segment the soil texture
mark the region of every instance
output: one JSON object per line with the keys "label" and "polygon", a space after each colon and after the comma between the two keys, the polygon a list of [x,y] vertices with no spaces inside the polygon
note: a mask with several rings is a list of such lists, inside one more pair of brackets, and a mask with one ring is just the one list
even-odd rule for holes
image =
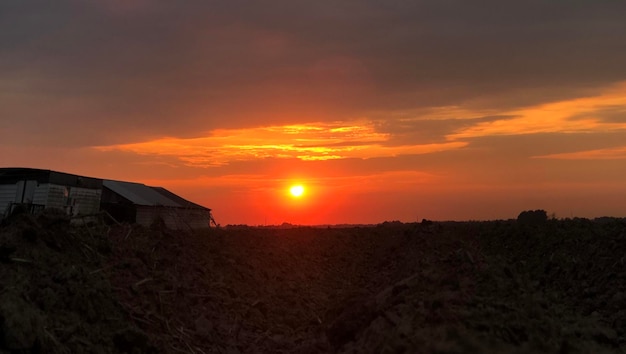
{"label": "soil texture", "polygon": [[626,220],[616,218],[548,220],[543,223],[528,225],[516,221],[385,223],[369,227],[322,228],[308,227],[278,228],[233,227],[196,231],[174,231],[157,224],[150,228],[99,222],[77,225],[62,215],[48,212],[38,216],[23,214],[10,217],[0,227],[0,353],[626,353]]}

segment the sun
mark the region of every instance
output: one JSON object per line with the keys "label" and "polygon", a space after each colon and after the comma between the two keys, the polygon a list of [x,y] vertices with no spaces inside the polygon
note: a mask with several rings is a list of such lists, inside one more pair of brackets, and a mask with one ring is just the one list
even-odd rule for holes
{"label": "sun", "polygon": [[305,190],[303,186],[301,185],[294,185],[290,187],[289,191],[292,197],[298,198],[301,197],[304,193]]}

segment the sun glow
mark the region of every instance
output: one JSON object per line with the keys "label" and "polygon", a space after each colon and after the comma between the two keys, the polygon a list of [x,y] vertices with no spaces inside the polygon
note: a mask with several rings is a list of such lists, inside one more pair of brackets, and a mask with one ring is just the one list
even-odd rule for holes
{"label": "sun glow", "polygon": [[301,185],[295,185],[290,187],[289,191],[292,197],[298,198],[301,197],[304,193],[304,187]]}

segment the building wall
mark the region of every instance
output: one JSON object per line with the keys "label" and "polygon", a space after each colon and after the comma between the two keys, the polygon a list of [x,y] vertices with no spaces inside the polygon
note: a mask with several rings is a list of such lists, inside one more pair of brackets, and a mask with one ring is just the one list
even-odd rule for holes
{"label": "building wall", "polygon": [[33,204],[44,205],[48,204],[47,203],[49,190],[49,184],[47,183],[43,183],[38,185],[34,192],[33,197]]}
{"label": "building wall", "polygon": [[49,184],[47,197],[46,208],[54,208],[64,210],[73,215],[86,215],[98,213],[100,209],[100,199],[102,191],[98,189],[93,189],[77,187],[70,187],[53,184]]}
{"label": "building wall", "polygon": [[16,184],[5,184],[0,186],[0,220],[4,216],[8,209],[9,205],[15,201],[17,186]]}
{"label": "building wall", "polygon": [[178,216],[182,221],[185,225],[185,227],[189,227],[193,229],[197,229],[208,228],[210,225],[210,215],[208,210],[200,209],[178,209]]}
{"label": "building wall", "polygon": [[159,216],[159,212],[152,207],[148,207],[136,206],[136,218],[135,223],[145,226],[150,226]]}
{"label": "building wall", "polygon": [[37,180],[24,180],[16,182],[16,193],[15,197],[14,202],[19,203],[24,203],[31,204],[35,202],[33,202],[35,190],[38,188],[39,184]]}
{"label": "building wall", "polygon": [[5,216],[9,206],[13,203],[20,203],[23,197],[25,203],[30,203],[43,206],[46,208],[53,208],[63,210],[74,215],[88,215],[98,213],[100,209],[100,199],[102,191],[99,189],[95,189],[76,187],[68,187],[61,185],[46,183],[38,183],[35,181],[19,181],[14,184],[6,184],[0,185],[0,217]]}
{"label": "building wall", "polygon": [[22,203],[40,205],[42,206],[46,204],[47,184],[41,185],[35,180],[23,180],[13,184],[8,184],[0,185],[0,216],[6,216],[5,214],[9,212],[9,208],[12,203]]}
{"label": "building wall", "polygon": [[73,207],[72,209],[73,215],[86,215],[95,214],[100,211],[100,203],[102,191],[101,189],[92,189],[76,187],[71,187],[69,196]]}
{"label": "building wall", "polygon": [[208,228],[210,219],[208,210],[200,209],[190,209],[167,207],[157,207],[137,206],[136,223],[145,226],[149,226],[153,224],[156,219],[161,218],[164,222],[166,227],[173,230],[190,229],[195,229]]}
{"label": "building wall", "polygon": [[69,209],[68,208],[68,202],[69,192],[68,187],[53,184],[49,184],[49,191],[47,197],[46,204],[45,202],[46,208],[65,210]]}

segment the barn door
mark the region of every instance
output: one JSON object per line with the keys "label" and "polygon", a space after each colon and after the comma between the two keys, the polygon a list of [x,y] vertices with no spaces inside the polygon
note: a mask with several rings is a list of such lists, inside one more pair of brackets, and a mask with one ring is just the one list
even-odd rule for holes
{"label": "barn door", "polygon": [[33,203],[34,198],[35,190],[37,186],[37,180],[24,180],[17,183],[15,203],[25,203],[29,204]]}

